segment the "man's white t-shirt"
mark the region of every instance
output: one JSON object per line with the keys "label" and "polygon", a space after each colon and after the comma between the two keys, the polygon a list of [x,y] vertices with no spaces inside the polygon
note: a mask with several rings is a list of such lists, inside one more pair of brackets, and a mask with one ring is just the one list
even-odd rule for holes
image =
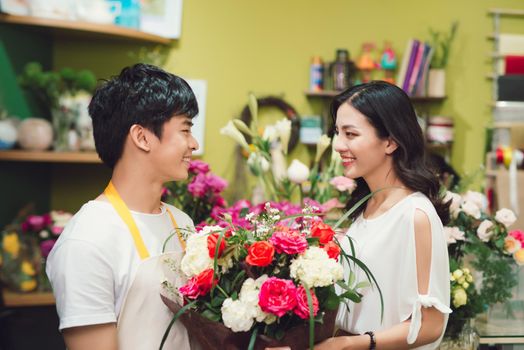
{"label": "man's white t-shirt", "polygon": [[[56,306],[60,321],[59,329],[82,326],[116,322],[126,295],[134,279],[136,272],[141,261],[128,228],[109,202],[92,200],[83,205],[70,221],[59,238],[48,258],[46,271],[52,286],[56,301]],[[171,205],[163,204],[160,214],[151,214],[131,212],[150,255],[153,256],[161,254],[164,243],[173,230],[173,225],[166,210],[166,205],[170,209],[180,228],[193,229],[193,222],[186,214]],[[165,252],[183,250],[175,234],[167,243]],[[160,280],[158,286],[160,294]]]}

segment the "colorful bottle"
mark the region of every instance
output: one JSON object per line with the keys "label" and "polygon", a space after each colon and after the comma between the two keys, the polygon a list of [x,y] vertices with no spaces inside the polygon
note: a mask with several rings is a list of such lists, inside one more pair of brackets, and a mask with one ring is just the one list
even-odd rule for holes
{"label": "colorful bottle", "polygon": [[312,62],[310,66],[310,85],[309,90],[318,92],[323,90],[323,63],[321,57],[317,56],[312,57]]}

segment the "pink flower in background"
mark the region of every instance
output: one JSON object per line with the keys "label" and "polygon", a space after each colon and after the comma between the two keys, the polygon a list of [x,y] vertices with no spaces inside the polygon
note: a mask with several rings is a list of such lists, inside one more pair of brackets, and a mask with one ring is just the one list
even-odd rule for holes
{"label": "pink flower in background", "polygon": [[273,277],[269,277],[261,286],[259,296],[259,305],[262,311],[276,315],[280,318],[289,311],[293,310],[297,303],[297,289],[292,281]]}
{"label": "pink flower in background", "polygon": [[40,231],[41,230],[50,224],[51,224],[51,219],[50,215],[46,214],[47,215],[31,215],[27,218],[25,227],[28,230]]}
{"label": "pink flower in background", "polygon": [[219,193],[223,191],[227,186],[228,185],[227,181],[218,176],[211,174],[206,174],[206,184],[211,191],[215,193]]}
{"label": "pink flower in background", "polygon": [[524,247],[524,231],[520,230],[514,230],[510,232],[509,231],[509,235],[513,237],[520,242],[522,247]]}
{"label": "pink flower in background", "polygon": [[52,239],[48,239],[50,240],[46,240],[40,243],[40,246],[41,254],[43,258],[47,258],[47,257],[54,246],[56,241]]}
{"label": "pink flower in background", "polygon": [[202,173],[198,173],[192,180],[189,184],[188,187],[188,191],[195,197],[199,198],[203,197],[206,193],[207,188],[206,175]]}
{"label": "pink flower in background", "polygon": [[[304,287],[300,285],[297,289],[297,304],[293,312],[301,318],[304,319],[309,319],[310,315],[310,311],[308,303],[307,295]],[[313,309],[313,315],[316,316],[318,312],[319,308],[319,303],[313,289],[310,289]]]}
{"label": "pink flower in background", "polygon": [[166,187],[164,187],[163,186],[162,191],[161,197],[164,198],[171,195],[171,191]]}
{"label": "pink flower in background", "polygon": [[338,176],[333,178],[330,182],[330,184],[334,186],[338,191],[342,192],[347,191],[350,193],[356,188],[356,182],[352,179],[350,179],[344,176]]}
{"label": "pink flower in background", "polygon": [[51,228],[51,232],[56,236],[60,235],[63,232],[64,228],[64,227],[53,225]]}
{"label": "pink flower in background", "polygon": [[220,207],[224,208],[227,207],[227,201],[221,196],[216,196],[214,205]]}
{"label": "pink flower in background", "polygon": [[321,205],[322,208],[321,208],[323,212],[328,212],[333,209],[336,208],[343,208],[346,206],[338,200],[338,198],[332,198]]}
{"label": "pink flower in background", "polygon": [[269,240],[274,246],[278,254],[279,253],[294,254],[298,254],[303,252],[308,248],[308,243],[305,236],[301,233],[299,231],[293,230],[285,226],[277,226],[275,231]]}
{"label": "pink flower in background", "polygon": [[210,169],[208,164],[200,160],[194,160],[190,162],[189,168],[189,172],[196,174],[203,173],[203,174],[207,174],[208,173]]}

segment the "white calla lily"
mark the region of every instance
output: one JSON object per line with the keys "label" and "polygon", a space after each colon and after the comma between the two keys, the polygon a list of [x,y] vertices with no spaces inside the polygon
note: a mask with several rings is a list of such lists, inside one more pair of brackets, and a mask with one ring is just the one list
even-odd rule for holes
{"label": "white calla lily", "polygon": [[220,134],[231,137],[234,140],[244,148],[249,151],[249,147],[242,133],[235,127],[234,123],[230,120],[227,124],[227,125],[220,129]]}
{"label": "white calla lily", "polygon": [[287,174],[290,181],[296,184],[301,184],[309,179],[309,168],[304,164],[298,160],[294,159],[291,164],[287,171]]}

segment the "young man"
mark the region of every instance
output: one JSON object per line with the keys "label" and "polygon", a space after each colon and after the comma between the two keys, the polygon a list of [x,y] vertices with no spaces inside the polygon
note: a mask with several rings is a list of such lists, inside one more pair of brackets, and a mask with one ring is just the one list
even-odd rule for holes
{"label": "young man", "polygon": [[[64,230],[48,259],[47,273],[53,287],[62,333],[69,350],[157,349],[173,315],[160,300],[160,284],[162,277],[162,247],[167,237],[173,232],[178,233],[168,242],[167,249],[173,258],[179,259],[185,244],[179,228],[193,227],[193,222],[185,213],[160,201],[163,183],[186,179],[192,152],[199,147],[191,133],[192,119],[198,112],[197,101],[190,87],[183,79],[150,65],[139,64],[122,70],[120,75],[109,80],[96,91],[89,106],[89,112],[92,117],[96,149],[103,162],[113,169],[111,180],[103,194],[83,205]],[[166,343],[165,349],[190,349],[187,331],[180,322],[176,322]]]}

